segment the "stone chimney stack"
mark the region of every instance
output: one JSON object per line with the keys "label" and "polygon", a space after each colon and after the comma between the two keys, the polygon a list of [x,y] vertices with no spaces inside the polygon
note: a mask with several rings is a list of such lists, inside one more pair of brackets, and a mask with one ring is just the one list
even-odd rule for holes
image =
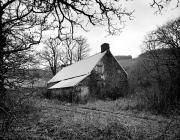
{"label": "stone chimney stack", "polygon": [[101,53],[107,50],[109,50],[109,44],[107,43],[103,43],[101,46]]}

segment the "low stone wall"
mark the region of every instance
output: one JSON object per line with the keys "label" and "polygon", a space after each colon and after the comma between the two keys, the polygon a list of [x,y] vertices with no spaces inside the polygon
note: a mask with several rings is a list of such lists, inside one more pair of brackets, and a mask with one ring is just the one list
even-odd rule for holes
{"label": "low stone wall", "polygon": [[87,100],[87,98],[89,94],[89,90],[87,86],[78,86],[74,87],[59,89],[52,89],[48,90],[51,92],[51,98],[56,98],[62,101],[73,102],[78,103],[82,102],[86,102]]}

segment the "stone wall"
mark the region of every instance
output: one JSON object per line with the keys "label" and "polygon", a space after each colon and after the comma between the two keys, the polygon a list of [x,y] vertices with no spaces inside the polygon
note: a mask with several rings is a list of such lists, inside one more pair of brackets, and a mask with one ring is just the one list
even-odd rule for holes
{"label": "stone wall", "polygon": [[[89,89],[87,85],[85,84],[83,83],[85,82],[80,82],[77,86],[73,87],[58,89],[51,89],[49,90],[51,94],[51,98],[56,98],[62,101],[72,102],[79,103],[83,103],[87,101],[87,98],[89,94]],[[83,81],[87,81],[86,79]]]}
{"label": "stone wall", "polygon": [[116,88],[117,91],[118,89],[118,93],[116,94],[120,94],[124,95],[127,94],[128,88],[128,84],[127,75],[126,73],[116,60],[112,55],[110,51],[106,51],[108,52],[106,54],[96,66],[94,69],[95,71],[99,73],[101,77],[104,82],[105,89],[106,87],[110,92]]}

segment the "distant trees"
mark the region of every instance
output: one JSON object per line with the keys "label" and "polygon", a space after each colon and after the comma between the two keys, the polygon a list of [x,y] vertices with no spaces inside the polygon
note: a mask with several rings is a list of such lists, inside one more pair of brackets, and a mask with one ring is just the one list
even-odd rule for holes
{"label": "distant trees", "polygon": [[[152,32],[146,37],[145,44],[145,48],[147,52],[148,59],[151,59],[151,63],[152,67],[154,67],[155,70],[157,75],[155,76],[158,83],[159,87],[162,92],[163,96],[167,96],[167,100],[171,103],[175,102],[178,98],[179,101],[180,97],[179,93],[180,87],[180,82],[179,84],[180,78],[180,18],[176,19],[176,20],[169,22],[165,25]],[[145,60],[148,61],[150,60]]]}
{"label": "distant trees", "polygon": [[72,39],[71,37],[67,37],[62,41],[61,41],[57,38],[50,38],[45,41],[44,42],[45,48],[44,46],[43,50],[37,53],[41,60],[41,66],[43,63],[49,67],[53,75],[55,75],[56,74],[58,69],[60,69],[65,66],[70,65],[73,63],[81,60],[88,56],[88,54],[90,50],[88,43],[87,45],[87,41],[84,37],[80,36],[81,37],[76,37]]}
{"label": "distant trees", "polygon": [[63,46],[63,51],[65,55],[64,57],[65,63],[65,64],[70,65],[74,62],[80,61],[81,60],[88,56],[88,54],[90,51],[89,45],[87,43],[87,39],[81,36],[73,38],[69,37],[66,37],[64,41],[62,42]]}
{"label": "distant trees", "polygon": [[141,88],[147,89],[151,89],[151,103],[154,103],[155,107],[160,110],[167,109],[171,106],[173,105],[177,105],[178,101],[180,101],[180,93],[179,95],[180,87],[180,32],[180,18],[177,19],[172,21],[171,21],[148,34],[145,39],[143,48],[144,50],[144,54],[142,54],[139,58],[138,62],[135,67],[136,67],[132,73],[134,76],[136,82],[135,83],[139,84]]}
{"label": "distant trees", "polygon": [[90,50],[89,45],[87,42],[87,39],[81,36],[80,36],[76,38],[77,46],[76,50],[75,51],[75,61],[79,61],[85,58],[89,55]]}
{"label": "distant trees", "polygon": [[[38,57],[39,56],[41,60],[40,62],[43,62],[48,63],[48,67],[49,66],[52,73],[54,75],[56,74],[58,66],[59,66],[59,58],[61,57],[60,46],[61,43],[60,42],[58,39],[49,38],[49,40],[48,38],[45,42],[44,40],[44,45],[45,45],[43,50],[42,51],[38,53]],[[41,64],[42,66],[42,63]]]}

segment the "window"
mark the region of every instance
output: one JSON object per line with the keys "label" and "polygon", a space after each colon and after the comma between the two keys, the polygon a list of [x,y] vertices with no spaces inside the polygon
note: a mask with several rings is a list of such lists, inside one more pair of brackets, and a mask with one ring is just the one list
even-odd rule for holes
{"label": "window", "polygon": [[103,65],[97,65],[96,67],[96,71],[101,74],[103,74],[104,70],[104,69]]}

